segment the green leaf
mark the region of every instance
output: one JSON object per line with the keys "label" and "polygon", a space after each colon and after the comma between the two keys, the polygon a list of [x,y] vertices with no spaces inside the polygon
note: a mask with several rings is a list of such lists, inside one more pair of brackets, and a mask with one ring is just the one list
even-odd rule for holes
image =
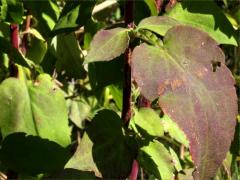
{"label": "green leaf", "polygon": [[172,161],[174,165],[174,166],[178,172],[182,171],[182,167],[178,156],[174,150],[170,147],[169,146],[169,150],[171,155],[173,159],[173,161]]}
{"label": "green leaf", "polygon": [[87,75],[82,65],[83,61],[83,54],[74,33],[69,33],[71,34],[61,34],[55,37],[52,42],[52,47],[54,50],[55,55],[57,59],[56,66],[57,71],[60,72],[64,71],[66,76],[74,78],[79,78],[77,79],[83,78]]}
{"label": "green leaf", "polygon": [[7,21],[7,22],[21,24],[22,22],[22,16],[24,15],[24,11],[23,4],[21,1],[17,0],[1,0],[0,3],[0,20]]}
{"label": "green leaf", "polygon": [[47,173],[58,171],[62,169],[70,157],[70,153],[69,153],[68,149],[62,147],[55,142],[40,138],[39,136],[26,135],[25,133],[13,133],[7,136],[3,141],[1,145],[0,156],[1,163],[6,167],[17,172],[22,174],[35,175],[41,173]]}
{"label": "green leaf", "polygon": [[192,27],[179,25],[170,29],[164,37],[164,43],[163,47],[158,47],[142,44],[134,49],[132,56],[132,66],[133,76],[143,95],[151,101],[159,97],[158,102],[164,113],[177,123],[186,135],[190,143],[190,151],[197,170],[195,172],[195,178],[206,179],[213,177],[230,147],[230,144],[233,138],[236,123],[237,107],[237,100],[236,91],[234,85],[234,80],[228,68],[226,67],[224,54],[215,41],[205,33]]}
{"label": "green leaf", "polygon": [[95,0],[91,0],[89,1],[85,1],[67,2],[63,9],[60,17],[58,21],[53,30],[52,35],[58,34],[64,32],[71,32],[84,25],[91,17],[92,11],[95,4]]}
{"label": "green leaf", "polygon": [[115,101],[116,105],[120,111],[121,110],[122,110],[123,93],[123,88],[121,84],[111,84],[113,85],[109,85],[108,87],[112,96],[113,96],[113,100]]}
{"label": "green leaf", "polygon": [[157,16],[158,15],[158,11],[157,7],[156,2],[155,0],[144,0],[144,1],[147,5],[149,8],[151,12],[151,16]]}
{"label": "green leaf", "polygon": [[125,51],[128,46],[129,42],[129,38],[128,34],[129,30],[125,28],[113,28],[115,29],[105,30],[100,30],[94,37],[92,41],[90,46],[90,50],[84,62],[85,64],[87,63],[99,61],[109,61],[121,55]]}
{"label": "green leaf", "polygon": [[181,3],[177,3],[173,9],[166,15],[170,17],[171,17],[184,24],[193,26],[193,27],[197,28],[206,32],[214,39],[220,44],[231,44],[237,46],[237,35],[231,24],[220,8],[212,1],[185,1]]}
{"label": "green leaf", "polygon": [[136,154],[135,149],[136,144],[132,143],[131,139],[124,132],[123,127],[123,123],[119,116],[113,111],[107,110],[102,110],[93,118],[87,130],[87,135],[85,134],[83,139],[80,144],[74,156],[70,160],[66,166],[66,168],[72,168],[84,171],[91,171],[95,172],[95,175],[100,177],[107,178],[122,179],[128,177],[131,170],[131,166],[134,158]]}
{"label": "green leaf", "polygon": [[170,137],[171,137],[177,141],[182,144],[186,147],[189,147],[189,141],[187,139],[186,135],[184,133],[179,127],[176,122],[174,122],[169,116],[165,115],[164,115],[162,119],[161,117],[161,121],[164,127],[164,131],[168,133]]}
{"label": "green leaf", "polygon": [[153,174],[156,178],[166,180],[172,180],[174,176],[174,167],[173,165],[171,156],[168,151],[164,146],[164,145],[159,142],[155,140],[153,142],[149,142],[149,144],[140,148],[137,158],[140,164],[148,173]]}
{"label": "green leaf", "polygon": [[30,29],[29,32],[29,33],[31,36],[30,42],[28,42],[27,47],[26,57],[31,60],[36,64],[40,64],[42,61],[47,51],[47,42],[46,42],[38,31],[34,29]]}
{"label": "green leaf", "polygon": [[140,132],[141,133],[144,135],[152,136],[156,137],[160,137],[164,135],[163,126],[161,122],[161,120],[159,116],[153,109],[147,108],[140,108],[142,109],[136,110],[133,112],[135,113],[132,120],[134,121],[135,125]]}
{"label": "green leaf", "polygon": [[160,35],[164,36],[168,30],[174,26],[179,25],[180,23],[174,19],[166,16],[151,16],[153,17],[146,18],[142,20],[139,24],[137,28],[137,30],[141,30],[144,29],[152,31]]}
{"label": "green leaf", "polygon": [[68,146],[70,143],[70,129],[68,126],[67,109],[63,93],[53,82],[50,76],[42,74],[43,75],[39,75],[35,82],[30,81],[26,82],[15,78],[9,78],[2,82],[0,86],[0,107],[5,107],[0,113],[0,124],[2,135],[5,139],[6,136],[15,132],[23,132],[29,135],[37,135],[55,142],[64,147]]}
{"label": "green leaf", "polygon": [[85,128],[85,120],[88,119],[89,119],[94,116],[94,114],[97,109],[97,101],[95,97],[93,96],[86,97],[82,96],[81,96],[78,98],[73,100],[69,100],[68,105],[69,103],[69,118],[75,125],[81,129]]}
{"label": "green leaf", "polygon": [[89,137],[87,133],[85,133],[82,138],[80,144],[79,144],[75,153],[71,159],[69,160],[65,166],[65,168],[77,169],[78,170],[85,171],[94,172],[96,177],[102,177],[102,175],[94,161],[92,151],[93,147],[93,143]]}
{"label": "green leaf", "polygon": [[0,36],[5,38],[10,41],[10,31],[9,24],[5,22],[0,22]]}

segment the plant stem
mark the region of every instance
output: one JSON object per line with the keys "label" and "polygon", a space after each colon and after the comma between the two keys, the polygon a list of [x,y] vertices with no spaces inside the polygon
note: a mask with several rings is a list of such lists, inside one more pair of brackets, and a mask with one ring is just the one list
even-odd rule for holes
{"label": "plant stem", "polygon": [[[132,112],[131,111],[131,62],[132,48],[131,43],[125,52],[124,57],[124,73],[123,92],[123,103],[122,114],[122,118],[126,126],[128,126],[129,121],[131,117]],[[134,26],[134,0],[126,0],[125,3],[125,13],[124,17],[125,19],[125,23],[126,27],[131,28],[135,27]],[[139,170],[138,162],[135,160],[134,160],[132,165],[132,169],[129,177],[130,179],[131,180],[136,180],[138,175],[138,168]]]}
{"label": "plant stem", "polygon": [[15,47],[17,50],[19,48],[18,33],[18,25],[16,24],[12,24],[11,26],[10,24],[11,38],[11,42],[14,48]]}
{"label": "plant stem", "polygon": [[136,180],[137,179],[139,166],[137,161],[135,160],[134,159],[132,166],[132,170],[130,175],[129,180]]}
{"label": "plant stem", "polygon": [[[12,24],[10,25],[11,39],[11,43],[14,48],[19,49],[19,39],[18,24]],[[14,61],[10,53],[9,60],[9,72],[11,77],[17,77],[18,75],[18,70],[14,63]]]}
{"label": "plant stem", "polygon": [[30,30],[31,26],[31,16],[28,11],[28,15],[26,17],[25,28],[25,32],[26,32],[23,36],[22,45],[21,50],[23,54],[26,54],[28,47],[28,39],[27,41],[28,35],[28,31]]}
{"label": "plant stem", "polygon": [[[125,52],[124,67],[124,73],[123,92],[123,103],[122,114],[122,118],[125,124],[128,125],[128,123],[131,117],[131,60],[132,48],[130,44],[129,46]],[[134,26],[134,4],[134,0],[126,0],[125,5],[125,25],[129,28],[133,28]]]}

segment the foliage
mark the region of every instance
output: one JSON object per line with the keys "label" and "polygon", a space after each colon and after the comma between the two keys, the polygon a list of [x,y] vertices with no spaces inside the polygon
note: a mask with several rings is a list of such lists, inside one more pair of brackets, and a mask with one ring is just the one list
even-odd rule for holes
{"label": "foliage", "polygon": [[[188,0],[180,2],[164,0],[122,1],[83,0],[71,1],[64,0],[58,1],[53,0],[39,1],[0,0],[0,127],[1,131],[0,148],[0,171],[10,179],[19,178],[59,178],[94,179],[98,178],[117,179],[135,178],[148,179],[232,179],[238,179],[240,174],[239,161],[240,154],[239,139],[239,124],[238,99],[240,70],[239,25],[240,20],[239,15],[240,3],[228,0],[216,1],[211,0],[203,1]],[[127,117],[124,115],[127,107]],[[130,3],[134,3],[133,10]]]}

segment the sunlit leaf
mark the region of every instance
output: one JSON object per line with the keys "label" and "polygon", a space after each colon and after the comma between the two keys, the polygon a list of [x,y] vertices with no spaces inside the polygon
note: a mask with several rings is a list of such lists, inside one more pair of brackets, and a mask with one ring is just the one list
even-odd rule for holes
{"label": "sunlit leaf", "polygon": [[55,142],[64,147],[70,144],[70,130],[68,126],[67,109],[63,93],[53,82],[49,76],[44,74],[39,76],[35,82],[28,81],[28,82],[14,78],[9,78],[2,82],[0,86],[0,107],[4,107],[0,113],[0,125],[1,131],[3,138],[12,133],[17,132],[23,132],[29,135],[37,135]]}
{"label": "sunlit leaf", "polygon": [[158,11],[157,7],[156,2],[155,0],[144,0],[144,1],[147,5],[149,8],[151,12],[151,15],[154,16],[158,15]]}
{"label": "sunlit leaf", "polygon": [[153,142],[149,142],[149,144],[140,148],[138,156],[138,160],[140,164],[148,173],[153,174],[154,174],[155,177],[159,179],[169,180],[173,179],[174,175],[174,167],[173,165],[171,156],[168,151],[164,146],[164,145],[159,142],[155,140]]}
{"label": "sunlit leaf", "polygon": [[129,30],[125,28],[113,28],[115,29],[106,30],[102,30],[97,33],[94,37],[92,41],[90,46],[90,50],[86,58],[84,63],[87,63],[99,61],[109,61],[121,55],[125,51],[128,46],[129,41],[129,37],[128,34]]}
{"label": "sunlit leaf", "polygon": [[208,1],[185,1],[181,3],[177,3],[175,6],[167,15],[177,20],[178,21],[187,25],[190,25],[206,32],[214,39],[219,43],[222,44],[228,44],[237,45],[237,35],[233,28],[231,24],[220,8],[218,7],[214,1],[206,0]]}
{"label": "sunlit leaf", "polygon": [[160,35],[164,36],[168,30],[174,26],[179,25],[180,23],[174,19],[166,16],[151,16],[153,17],[146,18],[142,20],[139,24],[137,28],[138,30],[145,29],[152,31]]}
{"label": "sunlit leaf", "polygon": [[189,141],[187,139],[186,135],[184,133],[179,127],[176,122],[174,122],[171,118],[166,115],[164,115],[163,118],[161,118],[164,129],[164,131],[168,133],[170,137],[171,137],[177,141],[182,144],[186,147],[189,147]]}
{"label": "sunlit leaf", "polygon": [[138,110],[135,110],[134,115],[132,120],[134,121],[135,125],[142,134],[145,135],[143,134],[149,135],[155,137],[159,137],[163,136],[164,132],[163,130],[163,126],[161,122],[161,120],[158,114],[153,110],[149,108],[142,108]]}
{"label": "sunlit leaf", "polygon": [[214,40],[205,33],[192,27],[179,25],[169,30],[164,38],[164,47],[158,47],[142,44],[134,49],[132,57],[132,64],[133,76],[144,96],[152,101],[159,96],[158,102],[165,114],[171,117],[179,126],[183,130],[190,142],[190,151],[193,159],[196,166],[195,177],[201,179],[208,179],[214,176],[217,170],[224,158],[233,138],[236,121],[235,120],[237,113],[237,98],[234,86],[234,81],[230,71],[224,64],[225,59],[223,53]]}

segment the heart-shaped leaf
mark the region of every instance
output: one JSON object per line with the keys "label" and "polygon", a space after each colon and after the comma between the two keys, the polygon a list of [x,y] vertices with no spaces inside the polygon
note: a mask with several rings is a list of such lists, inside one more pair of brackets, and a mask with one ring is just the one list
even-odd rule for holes
{"label": "heart-shaped leaf", "polygon": [[2,82],[0,86],[0,107],[4,107],[0,113],[0,124],[2,135],[4,138],[8,135],[15,132],[24,132],[28,135],[37,135],[55,142],[64,147],[68,146],[70,143],[70,128],[68,127],[67,108],[63,93],[53,82],[50,76],[44,74],[39,76],[35,82],[30,81],[26,82],[15,78],[9,78]]}
{"label": "heart-shaped leaf", "polygon": [[125,51],[128,46],[129,42],[129,38],[128,34],[129,30],[125,28],[113,28],[115,29],[106,30],[102,30],[97,33],[94,37],[92,41],[90,46],[90,50],[86,58],[84,63],[87,63],[99,61],[109,61],[119,56]]}
{"label": "heart-shaped leaf", "polygon": [[219,166],[223,160],[233,138],[236,121],[235,120],[237,113],[237,98],[234,86],[234,80],[230,72],[224,63],[224,54],[213,39],[206,33],[191,27],[179,25],[174,27],[168,31],[164,38],[164,43],[163,47],[158,47],[142,44],[134,49],[132,56],[132,64],[133,76],[135,80],[140,88],[142,94],[148,99],[153,100],[159,96],[159,104],[165,114],[171,117],[180,127],[185,132],[190,143],[190,151],[196,166],[196,170],[194,175],[196,179],[209,179],[214,176]]}

